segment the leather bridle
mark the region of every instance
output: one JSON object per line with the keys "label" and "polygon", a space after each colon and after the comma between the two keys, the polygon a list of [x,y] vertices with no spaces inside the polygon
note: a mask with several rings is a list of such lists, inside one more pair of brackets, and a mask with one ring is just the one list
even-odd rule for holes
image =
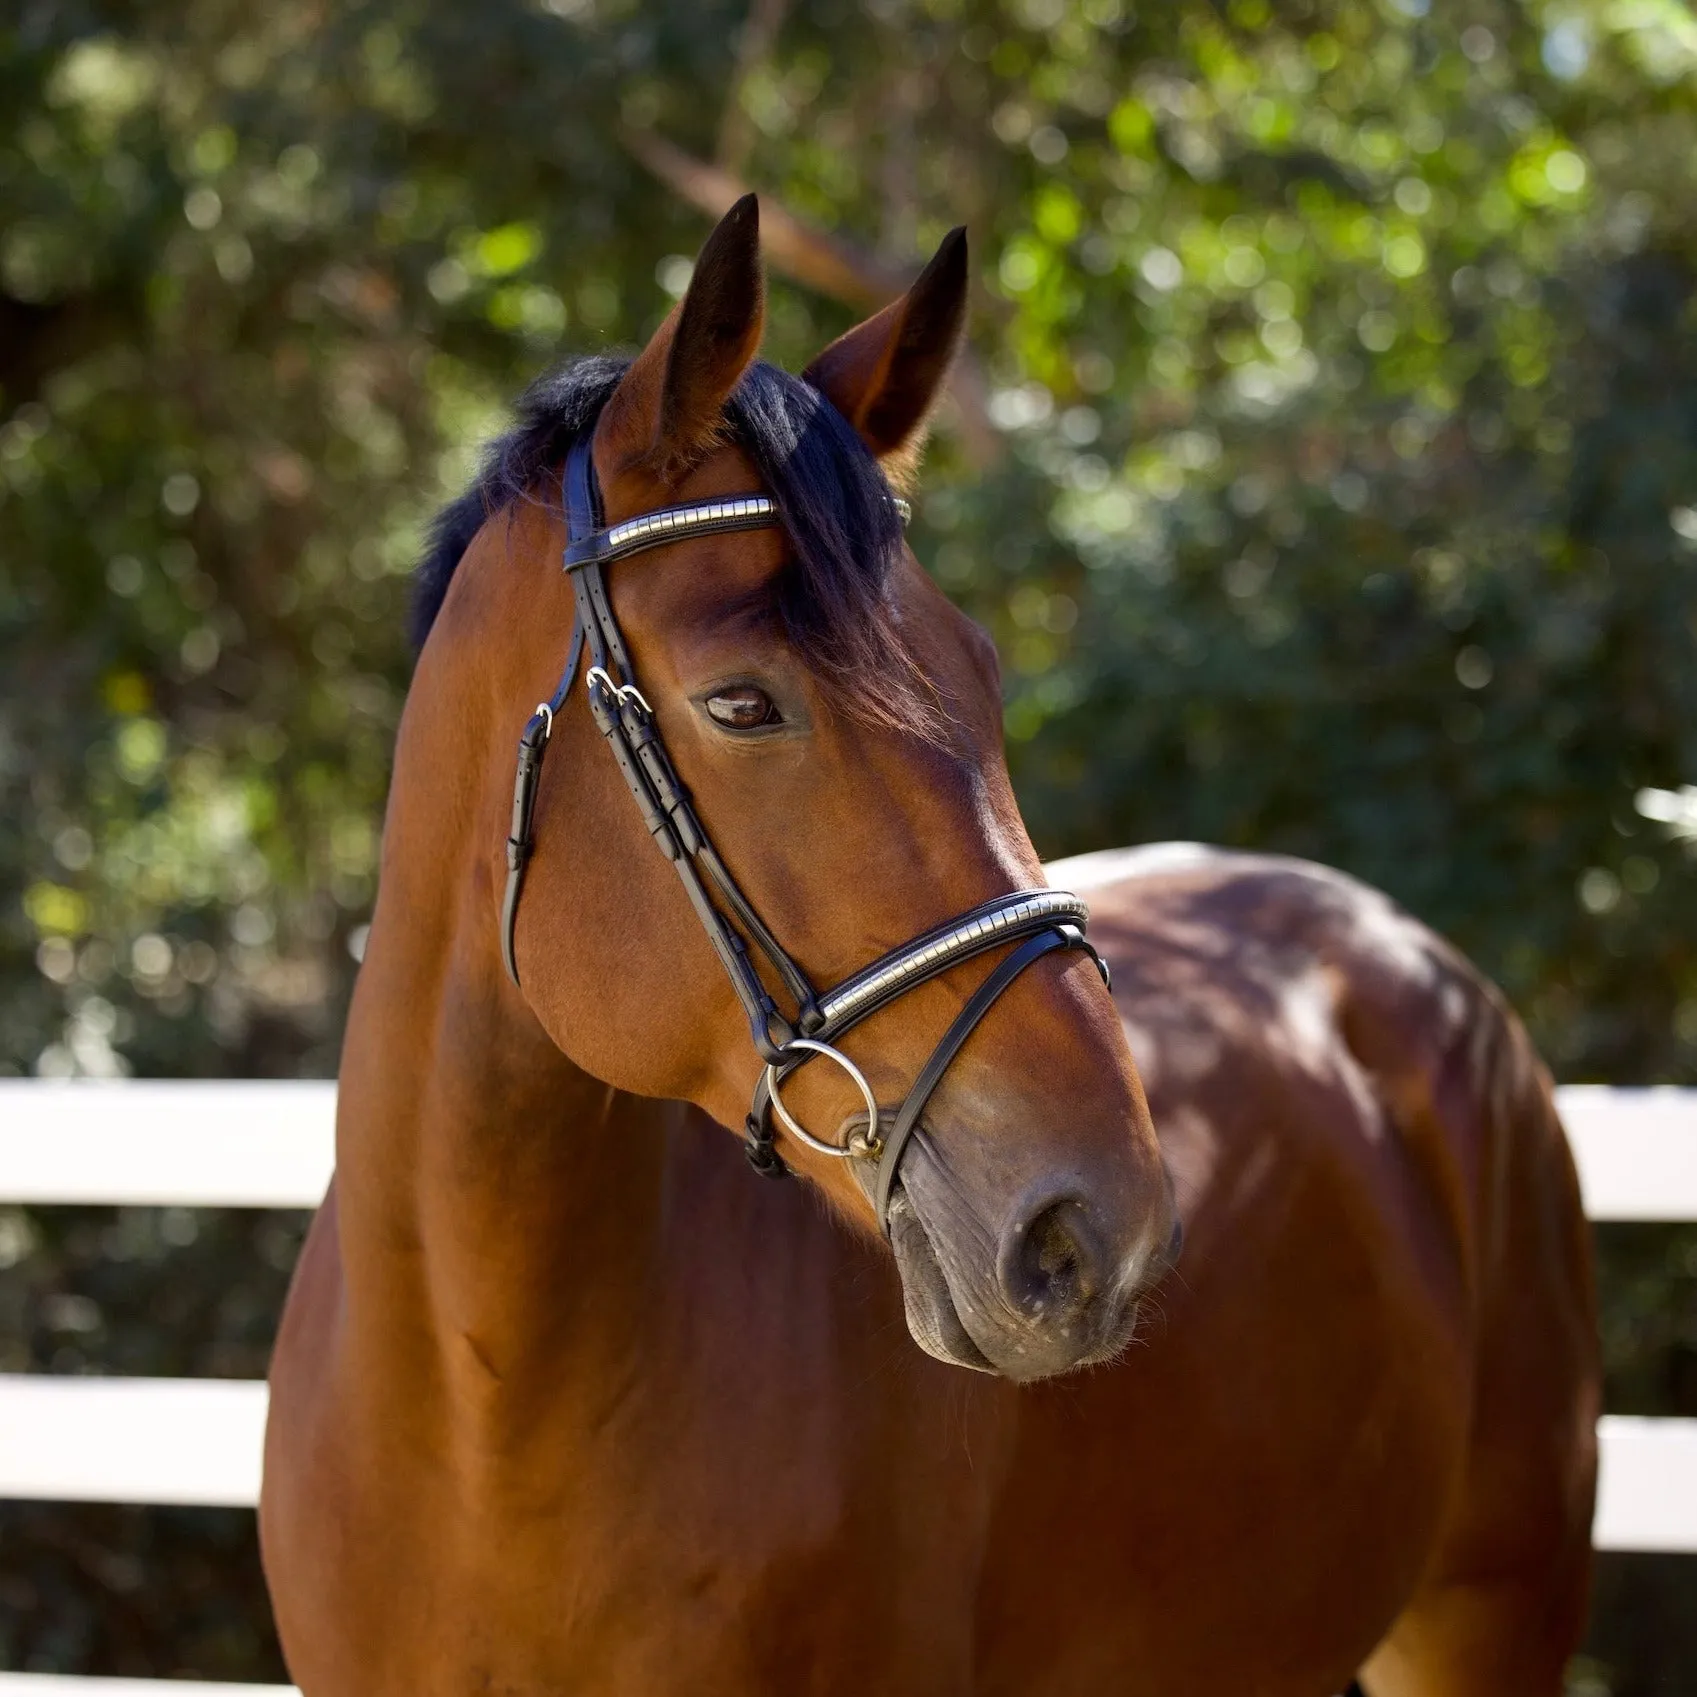
{"label": "leather bridle", "polygon": [[[1109,968],[1084,935],[1089,910],[1079,896],[1047,888],[1009,891],[887,953],[831,990],[820,994],[749,903],[714,849],[666,752],[652,709],[636,685],[632,664],[610,602],[604,572],[616,560],[687,537],[781,525],[777,506],[769,496],[753,495],[665,508],[604,529],[590,442],[586,434],[569,451],[563,480],[568,536],[563,565],[575,588],[575,617],[564,671],[552,699],[539,705],[520,736],[501,926],[502,959],[516,986],[515,925],[525,869],[533,851],[536,788],[554,720],[575,684],[585,646],[591,661],[584,678],[589,709],[656,843],[671,862],[747,1016],[754,1046],[765,1063],[745,1125],[746,1154],[758,1172],[782,1177],[788,1170],[776,1146],[773,1116],[800,1142],[822,1153],[852,1161],[886,1233],[890,1198],[902,1155],[929,1098],[957,1053],[992,1006],[1026,968],[1057,948],[1089,952],[1106,984]],[[835,1045],[847,1032],[903,995],[976,955],[1013,942],[1019,945],[995,966],[945,1032],[888,1126],[861,1069]],[[851,1077],[866,1105],[867,1123],[841,1144],[826,1142],[800,1126],[781,1099],[780,1085],[817,1055],[833,1060]],[[796,1012],[783,1013],[751,959],[749,942],[764,956]]]}

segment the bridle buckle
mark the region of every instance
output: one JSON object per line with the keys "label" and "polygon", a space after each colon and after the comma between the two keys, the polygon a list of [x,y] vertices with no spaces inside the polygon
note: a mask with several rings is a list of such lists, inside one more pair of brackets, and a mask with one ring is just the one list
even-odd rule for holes
{"label": "bridle buckle", "polygon": [[605,691],[620,708],[633,703],[640,708],[643,714],[652,719],[654,710],[634,683],[618,684],[605,668],[599,665],[592,665],[587,671],[585,679],[586,687],[593,689],[598,687]]}

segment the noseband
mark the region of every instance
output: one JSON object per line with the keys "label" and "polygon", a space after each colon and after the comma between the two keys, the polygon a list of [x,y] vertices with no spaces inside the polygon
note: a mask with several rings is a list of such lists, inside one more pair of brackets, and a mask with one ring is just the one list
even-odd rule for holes
{"label": "noseband", "polygon": [[[1108,981],[1108,966],[1084,936],[1089,910],[1077,895],[1042,887],[1000,895],[886,954],[833,989],[820,994],[748,902],[711,844],[660,738],[653,710],[641,693],[608,594],[603,568],[618,560],[683,538],[781,525],[776,503],[762,494],[667,508],[603,529],[600,496],[587,436],[569,451],[563,484],[569,537],[563,560],[575,593],[575,617],[564,672],[552,698],[538,707],[520,738],[501,928],[502,955],[516,986],[515,925],[524,872],[533,850],[536,787],[554,721],[575,683],[586,644],[591,660],[584,679],[589,709],[656,843],[671,862],[748,1018],[753,1044],[765,1063],[744,1128],[748,1159],[759,1173],[782,1177],[788,1170],[776,1147],[773,1116],[799,1141],[825,1155],[852,1160],[886,1233],[890,1196],[903,1153],[929,1098],[959,1050],[996,1001],[1025,969],[1055,949],[1083,949]],[[945,1032],[888,1126],[863,1073],[836,1045],[846,1033],[905,994],[979,954],[1013,942],[1020,945],[997,964]],[[866,1106],[867,1124],[838,1145],[804,1130],[783,1102],[779,1086],[818,1055],[836,1062],[856,1085]],[[766,959],[796,1010],[792,1017],[781,1011],[750,957],[749,941]],[[895,502],[905,523],[907,504]]]}

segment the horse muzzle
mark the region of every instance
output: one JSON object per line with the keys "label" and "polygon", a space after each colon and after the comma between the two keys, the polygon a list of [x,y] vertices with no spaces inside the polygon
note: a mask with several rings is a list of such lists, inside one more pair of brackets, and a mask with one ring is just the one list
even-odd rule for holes
{"label": "horse muzzle", "polygon": [[1167,1188],[1134,1230],[1114,1229],[1111,1216],[1132,1210],[1105,1208],[1078,1185],[1038,1185],[1017,1201],[997,1226],[991,1229],[922,1135],[913,1140],[889,1206],[890,1238],[902,1280],[908,1325],[916,1343],[938,1359],[1026,1383],[1113,1359],[1128,1345],[1135,1329],[1139,1297],[1166,1271],[1181,1241]]}

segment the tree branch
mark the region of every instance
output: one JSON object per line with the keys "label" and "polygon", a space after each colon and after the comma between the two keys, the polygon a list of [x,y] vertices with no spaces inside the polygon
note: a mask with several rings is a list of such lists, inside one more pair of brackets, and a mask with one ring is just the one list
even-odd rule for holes
{"label": "tree branch", "polygon": [[754,126],[743,101],[750,79],[771,58],[790,0],[751,0],[749,14],[741,33],[736,64],[727,97],[716,152],[717,164],[728,171],[743,170],[755,140]]}
{"label": "tree branch", "polygon": [[[900,270],[857,247],[806,224],[769,196],[761,195],[761,233],[763,250],[776,269],[807,287],[859,310],[877,310],[904,292],[918,272]],[[749,189],[737,173],[693,158],[656,133],[625,126],[619,132],[621,142],[640,163],[682,199],[717,219]],[[1003,444],[988,416],[985,379],[970,349],[964,351],[950,380],[953,420],[961,447],[970,462],[981,469],[1000,459]]]}

